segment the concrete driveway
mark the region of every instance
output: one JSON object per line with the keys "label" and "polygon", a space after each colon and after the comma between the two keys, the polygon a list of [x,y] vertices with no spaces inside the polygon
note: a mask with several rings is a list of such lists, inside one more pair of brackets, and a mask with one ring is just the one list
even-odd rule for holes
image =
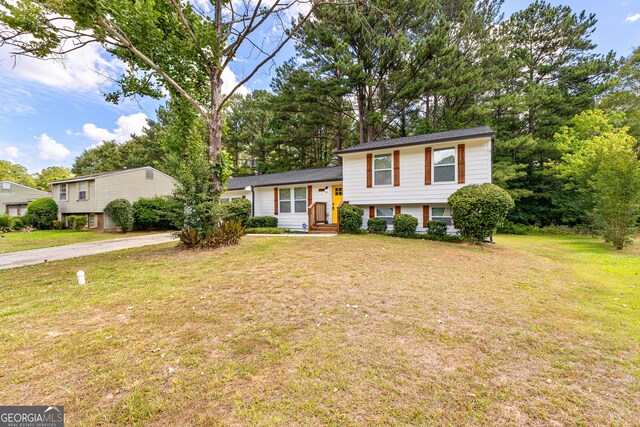
{"label": "concrete driveway", "polygon": [[29,250],[0,254],[0,269],[7,269],[53,261],[98,254],[125,249],[134,248],[171,242],[177,242],[168,233],[166,234],[152,234],[148,235],[84,243]]}

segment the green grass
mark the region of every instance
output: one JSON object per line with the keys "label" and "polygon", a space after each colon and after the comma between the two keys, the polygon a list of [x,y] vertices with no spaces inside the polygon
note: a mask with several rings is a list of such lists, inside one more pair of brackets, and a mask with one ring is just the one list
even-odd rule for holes
{"label": "green grass", "polygon": [[147,234],[149,232],[130,232],[125,234],[121,233],[113,232],[81,231],[67,230],[39,230],[31,232],[21,232],[23,231],[4,233],[0,239],[0,253],[4,253],[64,245],[104,240]]}
{"label": "green grass", "polygon": [[[0,271],[0,397],[5,404],[63,404],[70,425],[409,425],[635,425],[640,415],[640,257],[636,246],[617,252],[595,239],[573,236],[496,236],[497,245],[478,246],[376,236],[340,236],[327,239],[245,237],[240,245],[208,252],[184,252],[169,244]],[[76,285],[75,272],[86,270],[87,286]]]}

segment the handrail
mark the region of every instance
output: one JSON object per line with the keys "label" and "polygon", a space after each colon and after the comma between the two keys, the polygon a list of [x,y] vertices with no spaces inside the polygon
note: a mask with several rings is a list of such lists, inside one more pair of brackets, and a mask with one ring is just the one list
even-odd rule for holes
{"label": "handrail", "polygon": [[310,229],[319,223],[319,222],[326,223],[326,202],[314,202],[308,206],[308,220]]}

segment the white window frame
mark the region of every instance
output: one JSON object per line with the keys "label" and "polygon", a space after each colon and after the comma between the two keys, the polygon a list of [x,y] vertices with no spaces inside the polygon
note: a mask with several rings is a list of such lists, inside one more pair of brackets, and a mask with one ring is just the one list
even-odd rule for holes
{"label": "white window frame", "polygon": [[[78,191],[78,200],[80,201],[89,200],[89,185],[88,181],[81,181],[77,183]],[[84,184],[85,186],[85,191],[84,189],[85,197],[83,198],[81,198],[81,184]]]}
{"label": "white window frame", "polygon": [[[429,209],[431,209],[430,216],[430,220],[443,222],[447,224],[447,227],[453,227],[453,225],[451,213],[450,208],[447,206],[434,206]],[[444,209],[443,215],[434,215],[434,209]],[[447,210],[449,214],[448,216],[447,214]],[[447,223],[447,219],[448,221],[450,223]],[[446,221],[441,221],[444,220]]]}
{"label": "white window frame", "polygon": [[[446,147],[439,147],[433,149],[432,163],[432,183],[437,184],[449,184],[457,182],[457,173],[458,165],[457,167],[458,159],[457,146],[448,146]],[[441,165],[436,165],[436,160],[435,151],[449,150],[450,149],[454,151],[454,158],[453,165]],[[449,167],[453,166],[454,169],[453,180],[449,181],[436,181],[435,177],[436,173],[436,168],[443,167]]]}
{"label": "white window frame", "polygon": [[[393,185],[393,157],[392,153],[384,153],[382,154],[378,154],[373,156],[373,160],[372,171],[373,177],[372,175],[373,186],[378,187],[389,187]],[[376,172],[383,172],[385,171],[389,171],[389,183],[381,184],[376,184]],[[390,161],[390,168],[384,168],[376,169],[376,157],[389,157]]]}
{"label": "white window frame", "polygon": [[[68,189],[68,184],[64,183],[63,184],[59,184],[58,194],[60,202],[61,201],[67,201],[68,199],[68,193],[69,187]],[[62,188],[64,188],[64,193],[65,197],[63,198],[61,194],[62,194]]]}
{"label": "white window frame", "polygon": [[[384,206],[378,207],[379,206],[374,206],[374,214],[375,218],[382,218],[386,221],[388,226],[393,224],[392,223],[395,212],[393,207],[388,207]],[[379,215],[378,209],[388,209],[392,212],[390,216],[386,215]]]}
{"label": "white window frame", "polygon": [[[288,187],[284,188],[278,188],[278,210],[279,214],[294,214],[307,213],[308,209],[308,202],[307,187]],[[296,190],[304,190],[304,198],[296,198]],[[304,210],[297,210],[296,206],[296,202],[301,202],[304,201]],[[288,201],[289,209],[287,210],[282,210],[282,202],[287,203]],[[282,198],[282,191],[289,191],[289,198]]]}

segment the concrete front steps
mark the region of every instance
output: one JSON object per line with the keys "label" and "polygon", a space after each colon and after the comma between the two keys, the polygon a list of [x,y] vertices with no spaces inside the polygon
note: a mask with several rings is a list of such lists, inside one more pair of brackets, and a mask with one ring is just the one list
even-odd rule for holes
{"label": "concrete front steps", "polygon": [[309,234],[336,234],[339,232],[339,228],[338,224],[318,224],[314,226],[309,230]]}

